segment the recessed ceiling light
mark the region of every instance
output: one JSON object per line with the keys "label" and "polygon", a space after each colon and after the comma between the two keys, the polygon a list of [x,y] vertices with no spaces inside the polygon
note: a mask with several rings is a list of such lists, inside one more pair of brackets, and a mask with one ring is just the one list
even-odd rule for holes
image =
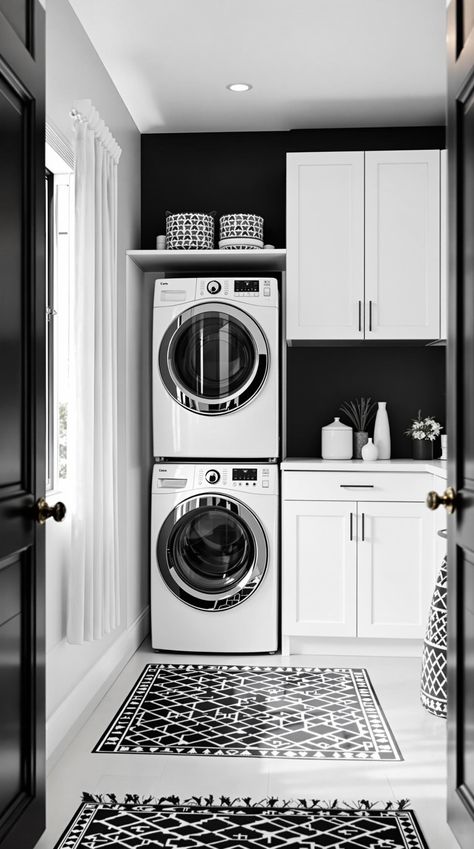
{"label": "recessed ceiling light", "polygon": [[243,92],[248,91],[252,89],[252,85],[244,83],[235,83],[227,85],[227,87],[230,91],[237,92]]}

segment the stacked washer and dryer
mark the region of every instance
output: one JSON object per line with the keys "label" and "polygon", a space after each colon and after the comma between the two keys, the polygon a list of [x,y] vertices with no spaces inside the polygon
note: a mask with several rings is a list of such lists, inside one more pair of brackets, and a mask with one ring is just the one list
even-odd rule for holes
{"label": "stacked washer and dryer", "polygon": [[155,281],[153,329],[153,445],[155,461],[152,478],[151,517],[151,600],[152,648],[178,652],[225,653],[273,652],[278,649],[279,566],[278,561],[279,351],[279,300],[277,279],[248,277],[162,278]]}

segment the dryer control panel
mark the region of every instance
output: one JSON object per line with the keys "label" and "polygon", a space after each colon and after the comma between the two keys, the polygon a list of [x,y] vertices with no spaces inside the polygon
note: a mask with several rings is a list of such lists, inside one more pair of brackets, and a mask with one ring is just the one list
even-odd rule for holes
{"label": "dryer control panel", "polygon": [[246,275],[241,277],[220,277],[159,278],[155,280],[154,303],[155,308],[164,307],[204,300],[259,306],[277,307],[279,302],[278,281],[274,278]]}
{"label": "dryer control panel", "polygon": [[278,304],[278,284],[276,278],[264,278],[247,275],[243,277],[226,278],[222,277],[214,278],[197,278],[196,299],[213,297],[219,301],[223,296],[227,301],[244,302],[255,305],[274,306]]}

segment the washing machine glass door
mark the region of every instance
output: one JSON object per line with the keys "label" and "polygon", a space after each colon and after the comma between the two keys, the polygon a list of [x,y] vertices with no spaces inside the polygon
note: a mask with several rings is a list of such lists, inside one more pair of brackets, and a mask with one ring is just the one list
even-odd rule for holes
{"label": "washing machine glass door", "polygon": [[269,354],[266,340],[260,326],[244,311],[228,304],[199,304],[183,312],[170,326],[164,335],[159,350],[159,368],[162,380],[168,391],[177,402],[194,412],[206,415],[222,414],[241,407],[247,403],[258,393],[265,381],[269,365]]}
{"label": "washing machine glass door", "polygon": [[201,496],[182,503],[168,516],[160,531],[157,549],[158,567],[170,590],[184,602],[199,609],[216,610],[226,609],[241,603],[256,590],[264,576],[267,564],[268,550],[264,532],[257,518],[248,507],[230,498],[215,496]]}

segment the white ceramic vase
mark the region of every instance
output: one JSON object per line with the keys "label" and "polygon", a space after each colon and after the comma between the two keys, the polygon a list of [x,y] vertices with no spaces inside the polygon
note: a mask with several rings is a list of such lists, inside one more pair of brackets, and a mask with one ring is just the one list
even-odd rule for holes
{"label": "white ceramic vase", "polygon": [[361,451],[362,459],[365,461],[376,461],[378,458],[378,450],[376,446],[373,442],[373,438],[369,438],[367,443],[362,447]]}
{"label": "white ceramic vase", "polygon": [[391,445],[389,421],[385,401],[380,401],[378,404],[378,409],[375,421],[373,442],[378,452],[378,460],[390,459],[391,453]]}

